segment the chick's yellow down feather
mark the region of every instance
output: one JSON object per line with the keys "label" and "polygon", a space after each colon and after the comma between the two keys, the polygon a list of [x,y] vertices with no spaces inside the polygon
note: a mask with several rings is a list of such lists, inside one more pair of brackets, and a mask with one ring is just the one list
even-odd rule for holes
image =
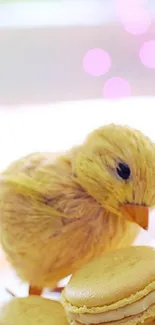
{"label": "chick's yellow down feather", "polygon": [[[0,240],[9,260],[21,278],[37,288],[54,287],[60,279],[72,273],[83,264],[93,258],[103,254],[107,251],[132,244],[141,228],[135,223],[128,221],[121,211],[122,205],[127,204],[138,206],[151,207],[155,202],[155,151],[153,143],[139,131],[122,126],[112,124],[95,130],[90,134],[82,145],[56,158],[51,153],[35,153],[21,159],[12,164],[1,176],[0,181]],[[136,223],[143,224],[142,214]]]}

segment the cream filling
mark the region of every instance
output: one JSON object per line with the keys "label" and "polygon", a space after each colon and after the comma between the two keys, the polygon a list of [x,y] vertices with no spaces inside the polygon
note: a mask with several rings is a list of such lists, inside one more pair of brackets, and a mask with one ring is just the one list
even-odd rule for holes
{"label": "cream filling", "polygon": [[69,319],[83,323],[86,325],[103,323],[106,322],[116,321],[121,320],[126,317],[133,316],[134,316],[143,312],[147,310],[151,305],[155,303],[155,291],[153,291],[143,298],[129,305],[120,308],[115,310],[111,310],[103,313],[97,314],[87,314],[89,313],[83,314],[78,314],[70,313],[69,311],[68,315]]}

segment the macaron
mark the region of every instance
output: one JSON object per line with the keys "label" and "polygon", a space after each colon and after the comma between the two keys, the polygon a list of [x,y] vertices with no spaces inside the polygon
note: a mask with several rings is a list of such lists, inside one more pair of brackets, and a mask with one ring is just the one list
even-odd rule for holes
{"label": "macaron", "polygon": [[71,325],[90,325],[94,324],[107,325],[136,325],[140,324],[147,325],[151,325],[155,324],[155,249],[151,247],[141,246],[131,246],[131,247],[119,249],[94,260],[88,264],[84,266],[73,275],[70,281],[64,290],[61,298],[67,314],[68,320]]}
{"label": "macaron", "polygon": [[24,298],[16,298],[12,300],[0,309],[0,325],[56,325],[68,325],[67,319],[64,310],[62,306],[59,302],[37,296],[31,296]]}

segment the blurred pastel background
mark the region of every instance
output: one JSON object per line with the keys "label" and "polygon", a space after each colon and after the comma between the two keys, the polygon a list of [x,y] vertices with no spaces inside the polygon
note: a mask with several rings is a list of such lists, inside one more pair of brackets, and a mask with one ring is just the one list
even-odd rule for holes
{"label": "blurred pastel background", "polygon": [[[88,132],[94,128],[111,122],[125,124],[138,128],[155,141],[155,0],[76,0],[22,1],[0,1],[0,154],[0,170],[2,170],[13,160],[34,151],[63,151],[83,140]],[[0,252],[0,295],[1,303],[11,297],[5,290],[6,286],[17,295],[27,295],[27,284],[22,284],[8,264],[3,252]],[[142,231],[136,242],[140,244],[149,244],[155,246],[155,214],[153,210],[150,215],[150,224],[148,232]]]}

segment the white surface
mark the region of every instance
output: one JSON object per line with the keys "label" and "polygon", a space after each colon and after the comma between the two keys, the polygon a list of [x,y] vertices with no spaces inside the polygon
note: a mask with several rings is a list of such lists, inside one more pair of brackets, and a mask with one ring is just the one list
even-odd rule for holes
{"label": "white surface", "polygon": [[0,106],[0,148],[1,152],[0,167],[1,171],[10,161],[15,159],[30,152],[37,151],[64,151],[74,145],[82,142],[87,134],[95,128],[108,123],[115,123],[126,124],[132,127],[138,128],[155,141],[155,120],[154,116],[155,108],[155,97],[146,98],[140,97],[142,98],[133,98],[117,101],[97,100],[93,100],[69,102],[50,104],[49,105],[31,106],[24,105],[19,107],[7,107]]}
{"label": "white surface", "polygon": [[53,26],[51,27],[62,26],[96,26],[104,24],[108,22],[112,22],[116,20],[116,15],[114,9],[114,5],[112,1],[102,0],[54,0],[50,1],[31,1],[23,3],[15,3],[1,4],[0,13],[0,27],[4,28],[12,27],[19,28],[42,27]]}
{"label": "white surface", "polygon": [[[42,27],[53,26],[51,27],[62,26],[96,26],[103,25],[109,23],[115,23],[118,19],[116,9],[116,0],[54,0],[48,1],[37,1],[19,2],[1,3],[0,14],[0,27],[5,28],[12,27],[19,28]],[[146,7],[153,17],[155,11],[154,0],[150,0],[148,1],[144,1],[144,7]]]}

